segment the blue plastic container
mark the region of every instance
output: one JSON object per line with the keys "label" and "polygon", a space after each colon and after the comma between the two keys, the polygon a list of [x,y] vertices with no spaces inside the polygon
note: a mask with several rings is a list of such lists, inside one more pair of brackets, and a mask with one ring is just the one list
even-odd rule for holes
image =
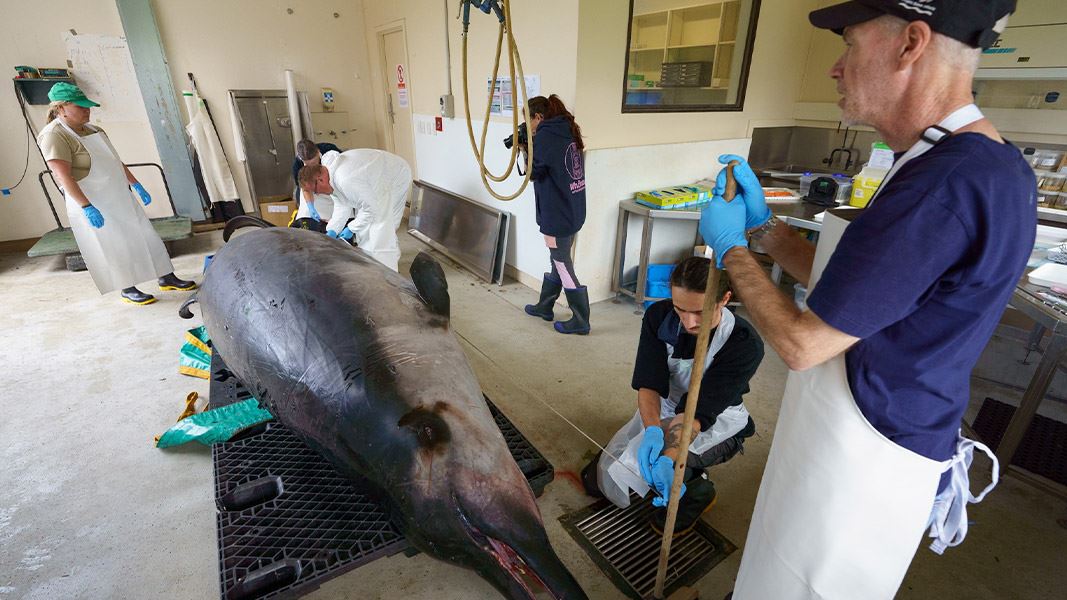
{"label": "blue plastic container", "polygon": [[[659,299],[670,298],[671,294],[669,279],[674,269],[675,265],[671,264],[650,264],[647,268],[646,286],[644,291],[645,297]],[[643,303],[645,309],[658,300],[650,300]]]}

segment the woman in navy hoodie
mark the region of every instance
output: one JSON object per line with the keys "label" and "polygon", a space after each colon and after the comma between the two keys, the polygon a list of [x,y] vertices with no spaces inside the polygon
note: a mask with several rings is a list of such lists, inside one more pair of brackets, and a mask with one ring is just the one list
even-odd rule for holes
{"label": "woman in navy hoodie", "polygon": [[580,127],[557,95],[547,97],[539,96],[529,99],[529,135],[536,136],[531,175],[534,185],[536,208],[536,219],[549,250],[551,271],[545,274],[538,303],[525,306],[526,313],[551,322],[554,318],[553,306],[561,291],[565,291],[573,316],[569,321],[553,323],[559,333],[584,335],[590,332],[588,289],[579,283],[574,271],[571,253],[574,237],[584,224],[586,211],[583,151],[584,147]]}

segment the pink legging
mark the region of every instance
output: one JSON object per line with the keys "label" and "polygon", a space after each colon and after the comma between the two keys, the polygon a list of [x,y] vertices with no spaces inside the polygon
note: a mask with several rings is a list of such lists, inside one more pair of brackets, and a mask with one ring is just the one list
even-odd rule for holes
{"label": "pink legging", "polygon": [[571,249],[574,240],[574,236],[558,237],[546,236],[545,240],[550,253],[551,275],[559,279],[565,289],[575,289],[581,286],[575,274],[571,254]]}

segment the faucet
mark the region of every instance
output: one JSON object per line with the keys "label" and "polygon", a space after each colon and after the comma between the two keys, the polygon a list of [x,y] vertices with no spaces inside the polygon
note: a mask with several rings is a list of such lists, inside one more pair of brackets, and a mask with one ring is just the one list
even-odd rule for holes
{"label": "faucet", "polygon": [[[844,164],[844,170],[847,171],[853,165],[853,154],[854,150],[849,146],[847,141],[850,128],[846,126],[843,138],[842,145],[832,150],[828,158],[823,159],[821,163],[832,167],[838,153],[842,153],[846,156],[846,160]],[[858,133],[856,132],[853,138],[853,144]],[[840,127],[841,123],[839,122],[838,130],[840,131]]]}

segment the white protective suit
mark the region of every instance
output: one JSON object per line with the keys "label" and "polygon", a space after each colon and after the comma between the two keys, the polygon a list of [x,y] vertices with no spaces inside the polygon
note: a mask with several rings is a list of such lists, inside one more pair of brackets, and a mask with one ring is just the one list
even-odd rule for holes
{"label": "white protective suit", "polygon": [[321,161],[328,168],[333,192],[334,209],[326,230],[340,233],[348,219],[355,217],[348,225],[358,246],[377,260],[397,272],[400,254],[397,232],[411,188],[412,176],[410,167],[403,158],[381,150],[363,148],[350,150],[341,153],[327,152]]}

